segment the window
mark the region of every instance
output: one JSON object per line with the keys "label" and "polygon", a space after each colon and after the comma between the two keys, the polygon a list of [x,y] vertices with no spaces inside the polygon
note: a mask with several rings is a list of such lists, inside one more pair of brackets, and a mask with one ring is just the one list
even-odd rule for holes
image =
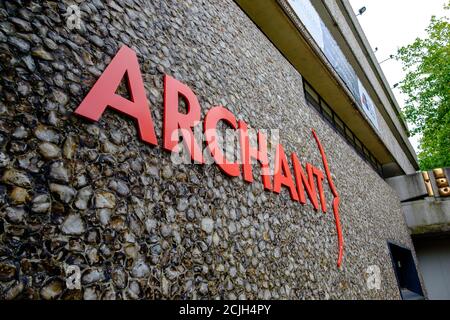
{"label": "window", "polygon": [[305,93],[305,95],[307,95],[310,101],[312,100],[318,104],[320,104],[320,99],[318,95],[312,87],[305,83],[304,89]]}
{"label": "window", "polygon": [[335,121],[336,127],[341,135],[345,135],[345,126],[342,120],[339,118],[335,116]]}
{"label": "window", "polygon": [[345,128],[345,137],[354,148],[355,141],[354,143],[354,139],[355,140],[352,130],[351,132],[350,130],[346,125]]}
{"label": "window", "polygon": [[424,298],[422,289],[415,264],[412,254],[410,250],[406,248],[395,244],[391,242],[388,242],[388,246],[390,251],[392,262],[394,270],[397,280],[401,296],[403,300],[423,300]]}
{"label": "window", "polygon": [[361,141],[357,138],[355,136],[355,146],[358,152],[360,152],[363,156],[362,149],[363,151],[363,146]]}
{"label": "window", "polygon": [[382,176],[382,166],[373,155],[354,134],[339,117],[334,111],[310,85],[304,78],[303,81],[305,98],[308,104],[318,111],[324,120],[325,120],[354,148],[361,157],[364,160],[371,165],[380,176]]}
{"label": "window", "polygon": [[331,124],[333,124],[333,113],[330,107],[322,100],[321,101],[321,106],[323,115],[325,118]]}

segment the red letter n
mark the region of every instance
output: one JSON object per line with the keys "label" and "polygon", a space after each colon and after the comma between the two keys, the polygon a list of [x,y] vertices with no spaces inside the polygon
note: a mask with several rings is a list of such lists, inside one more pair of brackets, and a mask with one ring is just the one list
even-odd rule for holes
{"label": "red letter n", "polygon": [[[137,121],[140,139],[150,144],[156,145],[157,141],[155,133],[152,119],[136,54],[133,50],[126,46],[122,46],[95,84],[88,94],[75,111],[75,113],[86,118],[97,122],[108,106],[133,118]],[[126,99],[115,93],[125,74],[127,75],[127,85],[132,101]]]}
{"label": "red letter n", "polygon": [[309,198],[314,207],[315,211],[319,209],[319,205],[316,191],[314,181],[314,176],[313,167],[311,164],[307,163],[306,167],[308,176],[308,180],[306,177],[298,158],[295,153],[291,155],[298,192],[301,204],[306,204],[305,191],[305,187]]}

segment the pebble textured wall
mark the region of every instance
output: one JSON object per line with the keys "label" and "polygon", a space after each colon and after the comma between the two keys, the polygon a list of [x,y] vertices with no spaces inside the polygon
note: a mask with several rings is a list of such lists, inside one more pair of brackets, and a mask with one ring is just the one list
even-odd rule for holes
{"label": "pebble textured wall", "polygon": [[[67,3],[63,1],[1,1],[0,13],[0,299],[205,299],[311,299],[400,298],[386,243],[388,239],[412,248],[397,198],[385,182],[304,102],[301,76],[232,0],[168,0],[78,1],[81,11],[81,29],[70,30],[66,24]],[[163,90],[162,75],[166,73],[189,85],[198,96],[203,113],[215,105],[223,105],[254,128],[278,129],[286,152],[297,152],[301,161],[323,168],[319,152],[311,134],[311,127],[315,129],[326,151],[334,181],[341,198],[340,210],[345,244],[344,261],[341,269],[336,268],[337,242],[333,213],[314,212],[311,203],[304,206],[291,200],[286,189],[279,195],[264,191],[256,170],[254,184],[246,184],[239,178],[229,178],[214,165],[173,165],[167,152],[139,141],[134,121],[108,110],[98,123],[91,123],[72,114],[123,43],[137,51],[158,138],[161,143]],[[81,271],[81,289],[66,289],[66,265],[78,265]],[[366,268],[376,264],[381,270],[381,289],[368,289]],[[327,202],[331,208],[332,195],[325,180]]]}

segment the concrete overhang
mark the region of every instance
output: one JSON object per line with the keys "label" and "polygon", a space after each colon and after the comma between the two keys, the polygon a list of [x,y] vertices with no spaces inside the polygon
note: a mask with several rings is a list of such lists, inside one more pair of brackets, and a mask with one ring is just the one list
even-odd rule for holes
{"label": "concrete overhang", "polygon": [[425,199],[402,203],[402,210],[404,214],[407,225],[414,236],[438,233],[438,234],[450,232],[450,200],[438,199],[431,197],[427,197]]}
{"label": "concrete overhang", "polygon": [[[346,20],[346,21],[370,65],[371,69],[382,89],[382,93],[374,90],[367,78],[361,70],[356,70],[358,75],[365,85],[369,90],[370,94],[378,99],[379,110],[385,120],[405,153],[415,168],[419,170],[417,156],[413,147],[408,139],[409,134],[409,130],[404,120],[401,115],[401,111],[397,101],[386,78],[368,41],[348,0],[341,0],[336,2]],[[389,103],[388,109],[381,101],[381,93],[385,96]],[[353,52],[349,55],[352,57],[355,55]],[[320,0],[314,3],[322,3]]]}
{"label": "concrete overhang", "polygon": [[450,199],[445,191],[442,190],[448,189],[447,177],[450,177],[450,168],[436,169],[432,171],[418,173],[386,179],[386,181],[397,193],[402,203],[402,211],[405,217],[406,222],[413,236],[423,236],[450,233]]}
{"label": "concrete overhang", "polygon": [[[400,175],[404,173],[394,157],[363,113],[358,108],[355,100],[346,86],[328,62],[324,55],[305,29],[301,26],[295,25],[280,5],[277,0],[256,1],[252,0],[235,0],[240,7],[278,49],[284,56],[318,92],[382,165],[389,165],[396,164],[395,169],[390,175]],[[413,159],[416,167],[417,162]]]}
{"label": "concrete overhang", "polygon": [[427,197],[428,194],[422,173],[417,173],[415,174],[402,176],[398,176],[386,179],[386,181],[397,193],[399,197],[401,202],[410,201],[418,199]]}

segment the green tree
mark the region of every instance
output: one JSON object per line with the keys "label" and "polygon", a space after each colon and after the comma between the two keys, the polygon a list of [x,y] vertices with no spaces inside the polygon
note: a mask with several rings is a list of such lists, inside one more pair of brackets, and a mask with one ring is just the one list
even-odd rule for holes
{"label": "green tree", "polygon": [[[426,170],[441,167],[450,167],[450,25],[448,17],[437,18],[433,16],[427,30],[427,37],[423,39],[418,38],[410,45],[400,48],[396,56],[397,60],[402,61],[406,76],[400,85],[401,90],[408,96],[403,111],[403,116],[410,125],[412,135],[419,134],[421,135],[418,157],[421,169]],[[450,10],[450,0],[444,8],[446,13]]]}

